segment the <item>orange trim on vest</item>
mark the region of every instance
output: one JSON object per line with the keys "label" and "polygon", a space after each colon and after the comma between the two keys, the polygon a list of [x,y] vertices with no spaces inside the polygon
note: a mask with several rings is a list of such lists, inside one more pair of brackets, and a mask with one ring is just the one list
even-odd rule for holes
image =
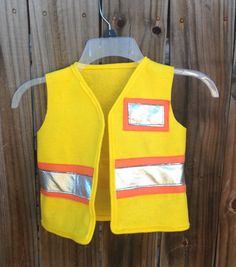
{"label": "orange trim on vest", "polygon": [[[168,100],[151,99],[133,98],[124,98],[123,118],[123,128],[124,130],[141,131],[169,131],[169,111],[170,101]],[[156,105],[160,105],[164,106],[164,125],[163,127],[153,126],[146,126],[130,125],[128,119],[129,119],[128,108],[128,104],[130,103],[143,104]]]}
{"label": "orange trim on vest", "polygon": [[64,164],[46,163],[42,162],[38,162],[38,168],[42,170],[50,171],[67,172],[72,172],[77,173],[82,175],[91,176],[92,178],[94,170],[94,169],[90,167],[78,165]]}
{"label": "orange trim on vest", "polygon": [[70,194],[68,194],[57,192],[48,192],[42,189],[39,191],[44,195],[49,197],[62,198],[71,200],[80,202],[84,204],[88,204],[89,202],[89,200],[84,198],[81,198],[81,197]]}
{"label": "orange trim on vest", "polygon": [[117,191],[116,194],[117,194],[117,198],[123,198],[137,196],[143,195],[158,194],[167,194],[182,193],[186,192],[186,185],[181,185],[183,186],[162,186],[150,187],[138,188],[126,190]]}
{"label": "orange trim on vest", "polygon": [[177,163],[184,163],[185,161],[185,156],[167,156],[165,157],[151,157],[137,158],[119,159],[115,160],[115,166],[116,168],[129,167],[138,166],[153,165],[158,164]]}

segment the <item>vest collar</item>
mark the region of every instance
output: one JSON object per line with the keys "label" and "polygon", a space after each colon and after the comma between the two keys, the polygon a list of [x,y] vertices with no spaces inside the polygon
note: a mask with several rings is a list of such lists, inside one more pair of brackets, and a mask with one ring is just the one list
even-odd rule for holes
{"label": "vest collar", "polygon": [[[122,99],[129,89],[132,83],[136,80],[139,75],[141,71],[145,67],[147,63],[147,62],[151,60],[146,56],[138,62],[113,63],[103,64],[89,64],[85,67],[88,69],[98,69],[115,68],[125,68],[128,66],[136,66],[135,70],[132,73],[127,82],[121,91],[120,95],[118,97],[111,108],[109,112],[108,117],[112,111],[118,104]],[[74,62],[70,67],[73,73],[79,81],[82,86],[83,89],[91,99],[97,108],[99,112],[102,116],[104,122],[104,117],[102,109],[98,100],[93,92],[93,91],[84,78],[79,69],[80,64],[81,65],[85,65],[78,62]]]}

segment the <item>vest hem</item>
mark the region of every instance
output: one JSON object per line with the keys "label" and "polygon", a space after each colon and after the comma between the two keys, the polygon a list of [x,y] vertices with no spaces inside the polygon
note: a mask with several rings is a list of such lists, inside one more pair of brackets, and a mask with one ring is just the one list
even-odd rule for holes
{"label": "vest hem", "polygon": [[89,237],[82,239],[76,238],[75,236],[67,233],[60,230],[58,230],[52,227],[48,226],[45,222],[41,220],[41,225],[42,225],[44,229],[53,234],[55,234],[61,237],[70,239],[79,244],[86,245],[90,243],[92,238],[93,237],[87,238]]}
{"label": "vest hem", "polygon": [[130,234],[141,233],[158,232],[176,232],[185,231],[189,229],[190,228],[190,224],[188,224],[181,226],[178,227],[168,226],[157,225],[152,227],[131,228],[131,229],[126,228],[122,229],[119,228],[111,225],[110,226],[112,233],[117,234]]}

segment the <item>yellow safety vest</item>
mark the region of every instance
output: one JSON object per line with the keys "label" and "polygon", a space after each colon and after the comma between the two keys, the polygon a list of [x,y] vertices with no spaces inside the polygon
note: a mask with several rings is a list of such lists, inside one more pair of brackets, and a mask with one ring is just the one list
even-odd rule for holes
{"label": "yellow safety vest", "polygon": [[92,238],[96,221],[111,221],[111,231],[116,234],[148,232],[165,231],[182,231],[189,228],[186,194],[186,187],[183,174],[185,156],[186,129],[175,119],[171,105],[171,91],[174,72],[174,67],[158,64],[145,56],[140,62],[116,63],[97,65],[88,65],[81,73],[78,62],[59,70],[46,74],[47,96],[47,110],[45,119],[37,134],[37,147],[38,165],[41,188],[41,208],[42,224],[45,229],[58,235],[71,239],[81,244],[88,244]]}

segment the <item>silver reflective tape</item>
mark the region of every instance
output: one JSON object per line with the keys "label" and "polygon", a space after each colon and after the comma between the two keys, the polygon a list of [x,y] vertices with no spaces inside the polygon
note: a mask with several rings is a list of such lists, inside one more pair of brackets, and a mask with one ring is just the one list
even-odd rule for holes
{"label": "silver reflective tape", "polygon": [[70,194],[84,198],[89,199],[91,194],[92,177],[73,173],[69,173],[53,172],[49,171],[39,170],[40,183],[43,190],[44,190],[48,192],[54,192],[61,193]]}
{"label": "silver reflective tape", "polygon": [[177,163],[172,164],[152,165],[133,167],[118,168],[115,170],[116,174],[116,190],[122,190],[136,188],[154,186],[176,186],[183,185],[184,183],[183,171],[184,165]]}
{"label": "silver reflective tape", "polygon": [[138,103],[128,103],[128,123],[131,125],[149,126],[151,127],[153,126],[164,127],[164,106],[162,105],[141,104]]}

